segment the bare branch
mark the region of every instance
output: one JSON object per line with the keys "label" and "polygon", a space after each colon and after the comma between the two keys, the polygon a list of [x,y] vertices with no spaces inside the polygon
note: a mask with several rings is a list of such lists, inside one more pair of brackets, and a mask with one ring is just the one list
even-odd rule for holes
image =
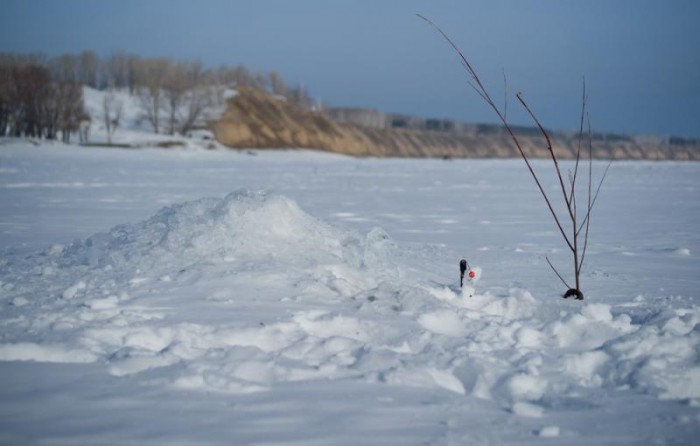
{"label": "bare branch", "polygon": [[569,211],[572,221],[574,218],[571,207],[571,203],[569,200],[563,178],[561,173],[556,155],[554,153],[552,144],[549,135],[525,101],[520,91],[516,96],[526,110],[534,121],[546,139],[547,148],[553,161],[563,194],[565,202]]}
{"label": "bare branch", "polygon": [[[590,221],[590,216],[605,178],[612,163],[612,160],[609,161],[599,183],[594,197],[591,200],[592,174],[592,134],[591,129],[590,118],[587,115],[589,139],[589,166],[588,199],[588,209],[582,225],[585,224],[584,243],[580,263],[577,265],[579,272],[582,267],[584,262],[588,244]],[[576,230],[575,237],[578,237],[579,234],[583,227],[583,226]]]}
{"label": "bare branch", "polygon": [[488,103],[489,100],[487,98],[471,81],[467,81],[468,85],[472,88],[473,88],[476,93],[485,101]]}
{"label": "bare branch", "polygon": [[[603,183],[606,177],[613,160],[611,159],[606,167],[599,183],[594,196],[592,198],[592,134],[590,122],[590,117],[588,117],[589,147],[589,163],[588,206],[586,215],[580,226],[575,232],[575,236],[578,236],[585,226],[587,229],[590,219],[590,215],[594,206]],[[587,240],[587,233],[586,231],[585,239]]]}
{"label": "bare branch", "polygon": [[576,207],[575,184],[577,176],[579,165],[581,150],[582,141],[583,135],[583,129],[584,119],[586,112],[586,104],[587,102],[585,76],[583,80],[582,97],[582,104],[580,121],[580,125],[578,137],[578,143],[576,155],[576,160],[573,179],[572,183],[572,187],[570,193],[570,197],[569,201],[574,204],[574,214],[576,217]]}
{"label": "bare branch", "polygon": [[608,171],[612,164],[613,160],[610,160],[607,165],[602,177],[598,185],[592,201],[586,216],[585,217],[576,233],[578,235],[583,228],[587,223],[589,219],[590,212],[593,208],[595,204],[601,188],[603,183],[606,178]]}
{"label": "bare branch", "polygon": [[[589,154],[589,164],[588,187],[588,203],[586,215],[581,225],[585,224],[584,246],[583,247],[582,254],[580,262],[576,265],[579,270],[582,266],[585,258],[585,254],[587,250],[590,222],[590,217],[593,205],[592,196],[592,134],[590,117],[587,113],[588,136]],[[578,237],[583,226],[579,228],[575,228],[575,232],[574,236]],[[605,173],[607,175],[607,168]]]}
{"label": "bare branch", "polygon": [[508,87],[507,80],[504,68],[502,71],[503,76],[504,90],[504,109],[503,116],[505,121],[507,121],[508,101]]}
{"label": "bare branch", "polygon": [[[557,173],[564,195],[565,202],[571,218],[573,219],[573,215],[566,195],[566,192],[561,174],[556,157],[552,149],[551,142],[547,133],[522,97],[522,93],[518,92],[516,96],[521,103],[531,116],[536,123],[547,140],[548,148],[555,165]],[[558,217],[551,204],[549,199],[541,185],[533,170],[528,162],[527,164],[539,188],[560,231],[564,239],[573,253],[575,249],[569,238],[566,234]],[[521,155],[527,160],[521,149]]]}
{"label": "bare branch", "polygon": [[460,58],[463,66],[475,83],[476,85],[469,83],[474,89],[495,112],[507,130],[532,176],[546,203],[564,240],[572,251],[574,251],[574,247],[566,234],[556,213],[536,174],[523,150],[519,140],[518,139],[502,113],[498,109],[495,104],[491,99],[475,71],[462,52],[459,48],[440,27],[428,19],[418,13],[417,16],[424,20],[436,29],[451,46]]}
{"label": "bare branch", "polygon": [[552,264],[546,255],[545,257],[546,261],[557,276],[565,286],[569,289],[571,288]]}
{"label": "bare branch", "polygon": [[420,14],[416,15],[425,21],[435,28],[452,47],[456,51],[460,58],[464,67],[476,83],[488,103],[493,107],[495,106],[475,71],[464,55],[463,53],[453,40],[437,25],[433,22]]}
{"label": "bare branch", "polygon": [[[544,137],[559,183],[561,191],[571,222],[571,235],[567,235],[560,219],[541,183],[512,127],[508,123],[507,115],[508,109],[508,88],[507,79],[503,69],[503,81],[505,98],[502,111],[497,107],[474,69],[463,53],[450,37],[437,25],[421,15],[417,15],[437,30],[457,54],[463,67],[468,75],[468,84],[496,114],[509,134],[538,188],[562,237],[572,253],[574,262],[575,288],[570,287],[562,276],[546,257],[547,262],[557,276],[570,291],[575,291],[577,298],[583,299],[583,294],[580,290],[580,274],[587,249],[591,214],[601,188],[611,164],[607,166],[594,194],[592,188],[592,133],[589,117],[588,122],[589,156],[588,204],[585,218],[579,227],[576,186],[580,164],[583,141],[583,130],[584,120],[587,116],[587,101],[585,77],[583,81],[580,124],[574,169],[568,171],[568,180],[570,189],[567,189],[557,157],[554,151],[552,141],[548,133],[524,99],[522,93],[517,93],[516,97],[531,117]],[[578,238],[585,227],[585,238],[581,252]]]}

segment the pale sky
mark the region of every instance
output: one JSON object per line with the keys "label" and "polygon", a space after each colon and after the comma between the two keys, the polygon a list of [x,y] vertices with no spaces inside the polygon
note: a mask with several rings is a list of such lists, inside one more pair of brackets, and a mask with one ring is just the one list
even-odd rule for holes
{"label": "pale sky", "polygon": [[[627,133],[700,137],[700,0],[461,0],[43,0],[0,0],[0,51],[42,52],[51,56],[91,49],[104,57],[117,49],[144,56],[159,56],[201,61],[207,66],[243,64],[254,70],[279,72],[290,84],[303,84],[313,95],[334,106],[359,106],[429,117],[444,117],[473,122],[497,122],[493,114],[470,89],[456,55],[433,29],[414,15],[420,13],[439,23],[464,51],[495,97],[503,98],[503,71],[507,76],[511,95],[521,90],[545,126],[554,129],[575,129],[579,120],[582,77],[586,78],[593,130]],[[511,96],[508,113],[516,124],[530,124]]]}

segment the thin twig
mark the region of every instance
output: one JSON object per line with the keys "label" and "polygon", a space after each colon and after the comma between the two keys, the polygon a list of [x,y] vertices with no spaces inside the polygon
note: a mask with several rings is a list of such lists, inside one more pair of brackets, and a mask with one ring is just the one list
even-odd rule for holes
{"label": "thin twig", "polygon": [[[563,194],[565,202],[570,209],[570,202],[567,196],[566,189],[561,173],[556,155],[554,153],[552,143],[547,131],[544,128],[530,108],[524,100],[520,91],[516,96],[521,103],[530,115],[546,139],[547,148],[553,161]],[[573,220],[573,215],[571,215],[571,216]]]}
{"label": "thin twig", "polygon": [[[546,139],[547,147],[555,167],[556,172],[558,177],[566,206],[571,219],[575,222],[575,220],[567,194],[565,186],[556,156],[554,153],[549,135],[525,101],[522,96],[522,93],[519,92],[516,96],[520,102],[530,115]],[[575,249],[563,229],[561,229],[561,223],[552,209],[552,212],[558,226],[559,226],[564,237],[571,250],[575,253]]]}
{"label": "thin twig", "polygon": [[568,289],[570,289],[571,288],[563,278],[552,264],[548,258],[549,257],[545,256],[546,261],[557,276],[567,288]]}
{"label": "thin twig", "polygon": [[507,121],[508,101],[508,89],[507,78],[505,73],[505,69],[502,69],[503,78],[504,86],[504,110],[503,115],[505,120]]}
{"label": "thin twig", "polygon": [[613,160],[610,160],[605,170],[600,182],[598,186],[590,207],[584,220],[586,227],[584,238],[584,247],[580,264],[579,269],[583,264],[584,259],[588,242],[588,234],[590,222],[590,215],[593,208],[595,204],[602,185],[607,175],[608,171],[611,166]]}
{"label": "thin twig", "polygon": [[502,121],[508,131],[528,169],[542,195],[555,222],[562,236],[570,249],[574,252],[574,248],[565,232],[553,207],[545,191],[531,165],[511,127],[504,121]]}
{"label": "thin twig", "polygon": [[578,137],[578,143],[576,155],[576,159],[573,179],[572,184],[571,192],[569,201],[573,203],[574,207],[574,216],[577,215],[575,190],[575,186],[579,165],[581,150],[583,133],[583,129],[584,119],[586,112],[586,104],[587,102],[585,76],[583,79],[582,96],[582,105],[581,112],[580,125]]}
{"label": "thin twig", "polygon": [[489,96],[487,92],[475,71],[462,52],[459,48],[445,32],[437,25],[433,22],[422,15],[417,13],[417,16],[430,24],[440,32],[440,33],[459,55],[464,66],[477,84],[478,84],[479,88],[484,94],[486,100],[489,104],[493,106],[493,102]]}
{"label": "thin twig", "polygon": [[585,217],[576,233],[579,234],[586,224],[589,219],[590,212],[594,207],[598,197],[601,187],[603,183],[606,178],[608,171],[612,164],[614,160],[610,160],[607,165],[605,169],[602,177],[598,185],[592,201],[586,216]]}
{"label": "thin twig", "polygon": [[482,99],[488,103],[489,101],[485,95],[470,81],[467,81],[468,84]]}
{"label": "thin twig", "polygon": [[476,84],[469,83],[472,87],[493,110],[504,125],[531,174],[547,205],[563,238],[573,252],[574,248],[562,226],[556,213],[536,174],[523,150],[519,141],[505,118],[493,101],[473,68],[466,58],[461,50],[443,30],[433,22],[420,14],[416,15],[424,20],[436,29],[450,45],[460,58],[462,65]]}
{"label": "thin twig", "polygon": [[[592,135],[590,118],[587,114],[589,141],[589,164],[588,207],[586,215],[581,225],[585,224],[584,244],[580,262],[577,266],[580,272],[584,262],[588,244],[590,221],[591,213],[597,199],[598,195],[612,163],[612,160],[609,161],[598,185],[596,191],[595,196],[591,200],[592,174]],[[576,232],[575,236],[577,237],[583,227],[581,227]]]}
{"label": "thin twig", "polygon": [[[499,110],[487,91],[476,72],[456,43],[436,24],[422,15],[416,14],[422,19],[435,28],[450,45],[457,54],[463,67],[471,79],[468,83],[496,114],[505,127],[518,150],[548,207],[551,214],[564,240],[573,254],[574,260],[576,284],[578,292],[580,274],[587,248],[591,213],[612,161],[608,164],[598,185],[595,194],[592,193],[592,133],[589,117],[588,120],[589,159],[588,206],[584,221],[578,226],[577,202],[575,188],[578,176],[583,135],[583,127],[584,115],[588,117],[586,110],[587,102],[585,83],[585,77],[583,83],[581,120],[579,131],[579,137],[573,174],[569,170],[569,181],[571,189],[567,190],[549,134],[544,128],[523,98],[521,93],[517,93],[516,97],[532,118],[545,138],[548,150],[552,159],[569,216],[571,218],[573,234],[573,244],[563,227],[558,215],[553,206],[518,139],[507,120],[508,95],[507,90],[507,79],[503,71],[505,98],[503,111]],[[578,259],[578,237],[585,226],[584,243],[580,263]],[[548,259],[545,257],[549,265],[558,277],[567,288],[571,288]]]}
{"label": "thin twig", "polygon": [[[586,216],[584,218],[585,226],[584,245],[580,262],[577,266],[578,268],[582,267],[584,261],[587,248],[590,223],[590,217],[593,205],[592,196],[592,134],[590,117],[587,113],[588,136],[589,154],[589,167],[588,190],[588,204]],[[583,227],[574,230],[576,230],[575,236],[577,237]]]}

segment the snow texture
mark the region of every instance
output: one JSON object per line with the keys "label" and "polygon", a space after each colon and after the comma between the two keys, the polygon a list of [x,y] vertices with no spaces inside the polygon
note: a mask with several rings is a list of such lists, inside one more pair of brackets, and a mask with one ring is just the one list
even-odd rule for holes
{"label": "snow texture", "polygon": [[[457,263],[463,254],[423,240],[432,224],[414,224],[424,232],[415,237],[401,222],[413,216],[386,208],[384,221],[403,241],[397,241],[386,230],[373,226],[372,212],[363,212],[363,204],[339,212],[338,207],[325,210],[329,218],[321,219],[303,210],[303,204],[287,195],[250,187],[216,197],[178,200],[178,193],[170,191],[169,199],[173,201],[149,216],[67,243],[68,230],[41,250],[12,242],[20,239],[22,208],[11,207],[19,191],[30,190],[29,198],[71,199],[68,190],[40,184],[61,184],[65,180],[25,163],[41,150],[42,156],[68,157],[79,191],[89,184],[115,183],[115,178],[91,178],[91,150],[30,148],[15,142],[0,151],[4,172],[0,178],[1,203],[15,210],[3,217],[3,240],[12,243],[3,252],[0,260],[0,369],[6,377],[0,393],[0,407],[12,416],[0,422],[0,443],[15,444],[30,440],[42,443],[113,444],[503,444],[561,440],[567,444],[640,444],[654,441],[691,444],[700,432],[700,307],[693,293],[699,281],[689,274],[684,280],[691,284],[685,296],[659,297],[658,288],[647,288],[650,297],[600,285],[610,275],[625,276],[625,267],[615,265],[647,248],[622,235],[620,246],[592,245],[592,272],[585,277],[593,290],[582,303],[562,300],[554,292],[534,282],[557,283],[540,261],[537,268],[521,267],[534,277],[532,292],[513,279],[522,272],[519,268],[544,252],[556,254],[552,232],[541,244],[498,246],[499,238],[487,236],[471,240],[470,263],[481,263],[479,255],[490,261],[491,267],[473,267],[479,279],[459,288]],[[398,178],[407,166],[415,172],[452,169],[453,164],[429,161],[355,161],[341,157],[276,152],[256,157],[204,152],[186,154],[191,158],[234,163],[252,176],[279,162],[286,169],[308,174],[308,161],[332,172],[319,184],[320,191],[358,164]],[[696,236],[680,246],[651,249],[655,256],[689,269],[698,266]],[[181,154],[105,152],[105,158],[132,156],[144,163],[162,157],[176,167]],[[496,222],[501,204],[495,200],[471,219]],[[385,195],[391,184],[360,170],[353,177],[379,183]],[[135,187],[132,199],[142,202],[157,185]],[[320,180],[312,176],[298,180],[301,192]],[[519,263],[494,263],[493,258],[519,257]],[[78,402],[64,413],[61,402],[70,397]],[[101,222],[121,219],[94,210]],[[56,424],[60,414],[83,420]],[[489,162],[488,167],[510,169],[507,162]],[[492,223],[469,225],[470,235]],[[467,185],[474,190],[485,185],[477,178]],[[645,164],[652,175],[659,175],[654,164]],[[638,170],[638,163],[615,168]],[[32,395],[21,392],[39,385]],[[24,184],[15,178],[21,168]]]}

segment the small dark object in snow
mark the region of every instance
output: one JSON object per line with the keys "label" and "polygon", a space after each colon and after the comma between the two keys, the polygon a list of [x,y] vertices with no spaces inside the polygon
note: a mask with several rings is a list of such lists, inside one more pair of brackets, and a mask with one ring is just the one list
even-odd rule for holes
{"label": "small dark object in snow", "polygon": [[371,295],[367,297],[367,300],[371,302],[374,302],[376,299],[377,298],[373,295]]}
{"label": "small dark object in snow", "polygon": [[564,298],[575,297],[576,300],[582,300],[585,298],[584,297],[583,293],[579,290],[573,288],[569,288],[566,292],[563,297]]}
{"label": "small dark object in snow", "polygon": [[467,267],[467,263],[466,259],[462,259],[460,262],[460,287],[463,287],[464,274],[465,274]]}

